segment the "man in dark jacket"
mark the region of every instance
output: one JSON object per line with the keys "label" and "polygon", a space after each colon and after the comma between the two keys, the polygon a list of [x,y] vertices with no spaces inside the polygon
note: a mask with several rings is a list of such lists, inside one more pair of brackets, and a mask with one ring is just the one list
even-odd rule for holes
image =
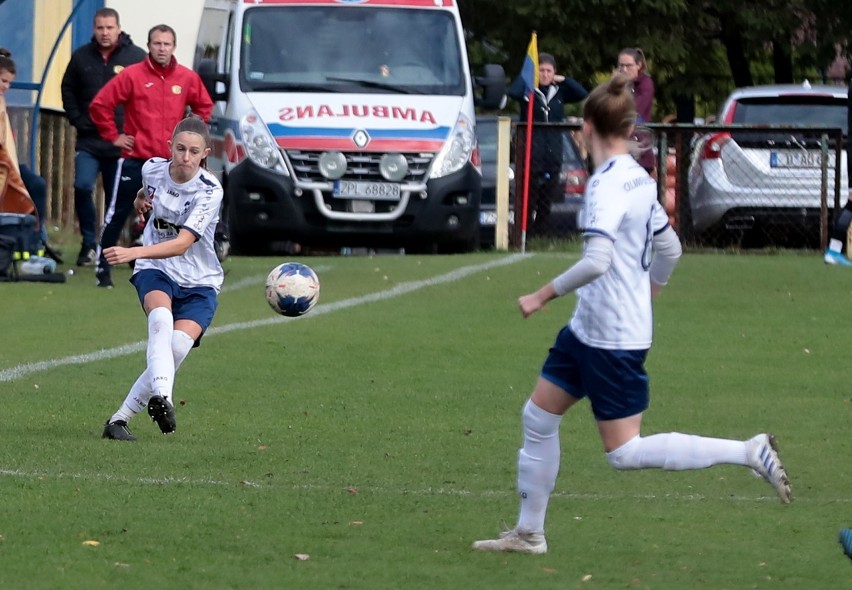
{"label": "man in dark jacket", "polygon": [[[101,138],[89,114],[90,103],[101,88],[125,67],[141,61],[146,57],[146,51],[135,45],[127,34],[121,31],[118,12],[110,8],[103,8],[96,12],[94,20],[94,32],[91,42],[74,51],[62,80],[61,87],[63,105],[70,123],[77,129],[75,164],[75,208],[82,238],[82,246],[77,259],[77,266],[90,266],[94,264],[97,243],[96,228],[96,210],[93,198],[93,192],[98,174],[101,173],[105,195],[112,195],[120,149]],[[117,125],[120,130],[123,125],[123,109],[117,109],[115,115]]]}
{"label": "man in dark jacket", "polygon": [[[560,198],[560,190],[559,177],[563,160],[563,129],[556,127],[552,128],[542,125],[536,125],[533,133],[530,169],[529,211],[532,218],[532,230],[537,233],[546,231],[551,206],[554,201]],[[574,103],[584,100],[588,94],[586,89],[574,79],[557,74],[555,59],[550,53],[540,53],[538,57],[539,69],[539,87],[534,90],[533,119],[534,124],[545,123],[561,123],[564,119],[564,107],[566,103]],[[513,82],[507,94],[520,103],[520,121],[525,122],[527,118],[528,98],[523,77],[519,75]]]}

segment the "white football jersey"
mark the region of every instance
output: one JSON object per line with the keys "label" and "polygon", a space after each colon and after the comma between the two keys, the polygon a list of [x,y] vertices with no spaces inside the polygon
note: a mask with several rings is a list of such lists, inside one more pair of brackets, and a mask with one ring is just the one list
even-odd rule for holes
{"label": "white football jersey", "polygon": [[652,308],[649,271],[653,255],[652,248],[653,236],[667,227],[668,218],[658,201],[656,183],[631,155],[625,154],[612,157],[598,167],[588,182],[580,218],[580,225],[585,236],[602,236],[614,241],[613,261],[605,274],[577,290],[578,302],[570,323],[571,330],[584,343],[591,347],[614,350],[641,350],[650,348],[652,339]]}
{"label": "white football jersey", "polygon": [[143,245],[154,245],[176,238],[181,229],[187,229],[196,235],[196,241],[184,255],[161,259],[138,259],[135,264],[134,273],[148,269],[161,270],[182,287],[213,287],[218,294],[221,288],[224,274],[214,250],[214,233],[218,222],[223,190],[217,179],[203,168],[190,180],[182,184],[176,183],[169,174],[169,159],[153,158],[143,164],[142,172],[143,186],[153,207],[142,237]]}

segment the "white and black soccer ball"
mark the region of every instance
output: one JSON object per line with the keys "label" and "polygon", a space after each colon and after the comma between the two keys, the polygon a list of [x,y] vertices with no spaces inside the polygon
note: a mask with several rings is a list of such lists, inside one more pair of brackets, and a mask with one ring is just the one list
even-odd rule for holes
{"label": "white and black soccer ball", "polygon": [[266,298],[271,308],[277,313],[289,317],[297,317],[308,313],[316,304],[319,298],[320,290],[320,282],[315,272],[307,265],[296,262],[286,262],[275,267],[268,275],[265,286]]}

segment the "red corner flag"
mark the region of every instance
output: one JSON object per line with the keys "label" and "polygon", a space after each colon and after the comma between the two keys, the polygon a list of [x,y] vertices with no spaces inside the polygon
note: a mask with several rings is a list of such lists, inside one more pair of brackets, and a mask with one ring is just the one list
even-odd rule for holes
{"label": "red corner flag", "polygon": [[522,212],[521,231],[521,253],[525,252],[525,248],[528,217],[530,166],[533,119],[533,108],[535,101],[535,93],[539,84],[539,74],[537,40],[537,34],[533,32],[523,65],[521,75],[525,84],[525,91],[528,99],[526,137],[525,144]]}

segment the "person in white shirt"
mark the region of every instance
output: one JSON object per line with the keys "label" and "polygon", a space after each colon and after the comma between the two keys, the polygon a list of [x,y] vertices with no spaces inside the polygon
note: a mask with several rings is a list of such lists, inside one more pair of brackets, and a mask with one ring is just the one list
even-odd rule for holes
{"label": "person in white shirt", "polygon": [[194,346],[198,345],[215,312],[224,274],[214,249],[214,233],[218,220],[223,191],[219,181],[202,166],[210,150],[210,139],[207,126],[201,119],[190,117],[179,122],[169,143],[171,159],[153,158],[145,162],[142,169],[143,187],[138,193],[134,203],[135,212],[141,217],[151,212],[143,233],[143,246],[130,248],[112,247],[103,252],[111,265],[136,261],[131,279],[148,319],[147,367],[135,382],[121,407],[105,424],[102,438],[130,441],[137,440],[128,428],[129,420],[147,406],[148,413],[164,435],[176,430],[173,394],[175,372]]}
{"label": "person in white shirt", "polygon": [[655,468],[670,470],[703,469],[720,463],[748,466],[772,485],[783,503],[791,501],[790,483],[777,453],[774,437],[764,433],[743,442],[670,432],[643,437],[640,432],[643,413],[649,405],[648,378],[643,364],[652,342],[652,300],[667,282],[682,252],[680,243],[657,199],[656,183],[630,154],[630,140],[637,115],[628,77],[617,73],[611,80],[595,88],[584,104],[583,132],[596,170],[588,183],[581,217],[584,241],[583,255],[577,263],[535,292],[519,297],[518,306],[526,319],[557,297],[576,291],[578,300],[570,323],[560,331],[546,359],[531,396],[522,409],[524,444],[519,451],[517,483],[521,510],[515,527],[496,538],[473,542],[474,550],[545,553],[547,549],[544,527],[546,509],[558,474],[560,457],[559,426],[564,412],[588,396],[608,460],[614,468],[623,470]]}

